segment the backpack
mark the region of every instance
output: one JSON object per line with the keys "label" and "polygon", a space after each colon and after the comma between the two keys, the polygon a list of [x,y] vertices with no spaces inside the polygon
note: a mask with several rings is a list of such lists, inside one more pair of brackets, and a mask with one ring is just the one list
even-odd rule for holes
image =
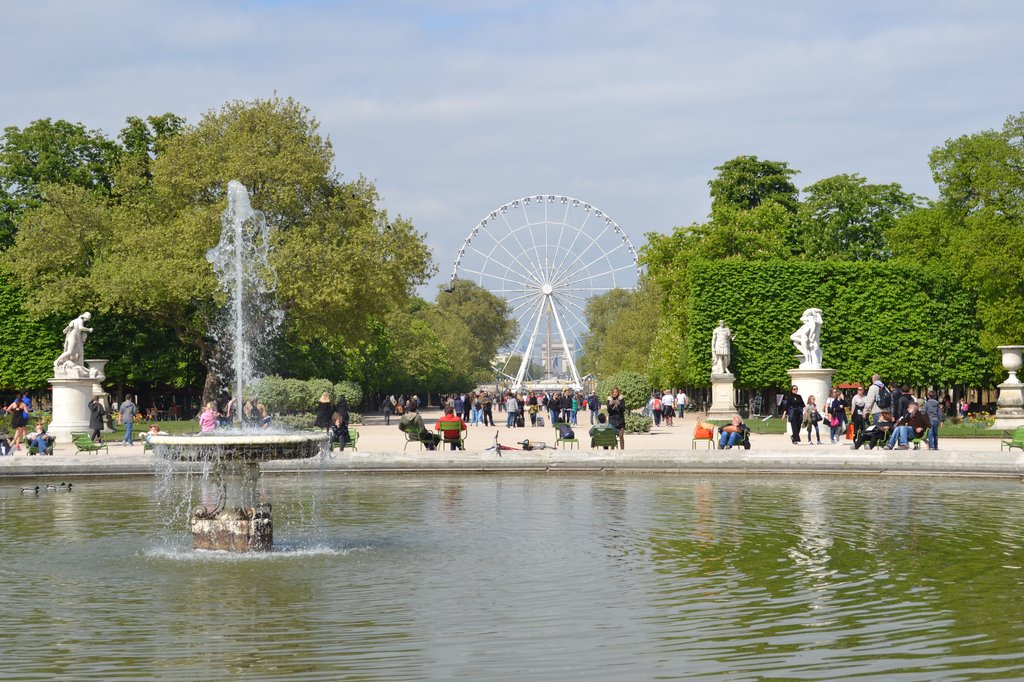
{"label": "backpack", "polygon": [[562,423],[558,427],[559,438],[564,439],[571,439],[575,437],[574,431],[572,429],[568,424]]}
{"label": "backpack", "polygon": [[892,395],[888,388],[880,385],[876,401],[876,405],[883,410],[889,410],[892,406]]}

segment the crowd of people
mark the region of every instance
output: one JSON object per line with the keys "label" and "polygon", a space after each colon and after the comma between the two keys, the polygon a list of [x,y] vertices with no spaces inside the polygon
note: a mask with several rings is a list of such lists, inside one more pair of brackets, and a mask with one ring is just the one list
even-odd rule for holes
{"label": "crowd of people", "polygon": [[[847,432],[849,423],[853,430],[853,448],[881,446],[886,449],[908,449],[911,443],[917,444],[922,442],[930,449],[938,449],[939,430],[947,415],[955,414],[949,397],[939,401],[936,391],[930,389],[921,399],[915,396],[908,385],[886,385],[876,373],[868,388],[858,387],[853,397],[848,401],[841,389],[834,389],[820,408],[814,395],[801,396],[798,386],[794,385],[780,403],[781,415],[789,421],[788,432],[794,444],[801,444],[801,432],[806,432],[807,444],[822,444],[820,426],[824,421],[832,444],[838,444]],[[968,410],[967,402],[962,401],[954,409],[966,417]]]}

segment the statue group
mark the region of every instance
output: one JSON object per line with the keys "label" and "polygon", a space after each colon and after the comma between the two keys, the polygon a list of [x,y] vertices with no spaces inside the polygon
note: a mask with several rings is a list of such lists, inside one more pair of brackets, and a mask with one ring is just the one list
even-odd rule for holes
{"label": "statue group", "polygon": [[805,310],[800,319],[803,324],[799,329],[790,336],[801,359],[799,369],[820,369],[822,365],[822,350],[820,340],[822,321],[822,311],[817,308],[810,308]]}
{"label": "statue group", "polygon": [[[821,309],[809,308],[804,311],[800,318],[802,325],[797,331],[790,335],[790,339],[794,344],[800,359],[799,369],[820,369],[822,365],[822,351],[820,337],[823,319]],[[713,331],[711,340],[712,360],[711,374],[714,375],[729,375],[729,365],[731,361],[731,343],[736,337],[722,319]]]}
{"label": "statue group", "polygon": [[85,367],[84,345],[88,335],[94,330],[86,325],[91,318],[90,312],[84,312],[68,324],[63,330],[65,337],[63,351],[54,362],[54,372],[56,377],[89,377],[94,376],[94,372]]}

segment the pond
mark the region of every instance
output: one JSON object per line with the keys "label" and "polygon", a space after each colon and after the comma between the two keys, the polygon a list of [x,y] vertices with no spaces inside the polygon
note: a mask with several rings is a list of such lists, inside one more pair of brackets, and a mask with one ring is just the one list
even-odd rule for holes
{"label": "pond", "polygon": [[0,605],[0,677],[7,679],[496,680],[801,679],[958,680],[1024,677],[1024,540],[1021,532],[1024,485],[1006,480],[853,477],[551,476],[540,475],[396,476],[311,474],[264,476],[262,485],[275,504],[275,551],[259,556],[191,551],[184,478],[75,478],[73,491],[21,495],[22,481],[0,481],[0,570],[4,592]]}

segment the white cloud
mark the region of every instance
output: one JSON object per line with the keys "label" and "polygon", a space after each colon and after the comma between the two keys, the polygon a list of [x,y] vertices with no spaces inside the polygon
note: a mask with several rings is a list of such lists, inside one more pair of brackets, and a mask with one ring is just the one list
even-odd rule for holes
{"label": "white cloud", "polygon": [[227,100],[292,95],[311,108],[336,147],[338,169],[350,177],[363,174],[378,182],[390,213],[402,213],[428,232],[444,279],[461,240],[486,212],[512,198],[538,192],[575,195],[605,209],[640,244],[643,232],[699,221],[708,213],[707,182],[714,166],[741,153],[791,162],[802,186],[839,172],[860,172],[874,182],[899,182],[912,192],[933,195],[926,154],[949,137],[1000,125],[1005,116],[1019,112],[1023,48],[1017,36],[1024,5],[989,1],[823,3],[791,0],[776,3],[646,0],[476,3],[458,0],[427,2],[191,2],[166,4],[111,1],[7,3],[0,12],[0,55],[7,66],[0,124],[21,126],[41,117],[66,118],[115,134],[126,116],[174,112],[193,120]]}

